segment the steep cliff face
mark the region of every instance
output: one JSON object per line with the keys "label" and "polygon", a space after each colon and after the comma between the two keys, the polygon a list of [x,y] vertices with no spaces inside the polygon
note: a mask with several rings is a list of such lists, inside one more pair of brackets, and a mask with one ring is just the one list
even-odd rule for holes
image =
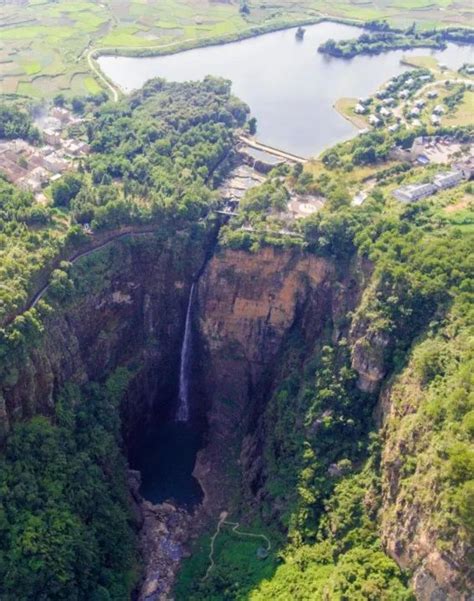
{"label": "steep cliff face", "polygon": [[[381,466],[382,486],[382,506],[380,517],[382,537],[387,553],[395,559],[399,565],[412,573],[412,583],[418,600],[427,601],[448,599],[471,600],[474,583],[474,576],[470,567],[472,533],[466,526],[470,518],[463,520],[463,511],[459,512],[459,503],[472,518],[468,488],[457,488],[458,469],[454,453],[470,440],[461,414],[467,405],[471,387],[467,370],[462,368],[470,343],[446,336],[439,348],[436,340],[428,339],[416,347],[410,360],[404,371],[385,386],[380,396],[379,408],[381,412],[383,449]],[[420,372],[420,359],[428,349],[431,371],[436,361],[436,352],[441,348],[445,367],[431,385],[426,383]],[[452,413],[452,402],[457,403],[456,414]]]}
{"label": "steep cliff face", "polygon": [[12,421],[26,418],[36,413],[52,414],[56,395],[66,381],[83,384],[91,380],[101,381],[118,366],[128,366],[134,373],[124,410],[124,422],[127,430],[132,430],[149,412],[144,404],[152,402],[160,392],[162,397],[172,396],[173,378],[169,377],[178,369],[180,345],[190,283],[204,260],[204,252],[189,247],[187,240],[177,241],[173,247],[149,237],[119,242],[82,260],[70,271],[75,283],[74,295],[67,303],[58,304],[44,322],[44,334],[38,344],[9,366],[8,377],[2,381],[0,395],[4,400],[4,429]]}
{"label": "steep cliff face", "polygon": [[[259,467],[257,422],[269,393],[279,357],[289,336],[296,329],[314,346],[323,335],[338,337],[344,329],[347,312],[352,309],[359,294],[359,286],[348,268],[338,271],[333,261],[297,251],[283,251],[266,248],[255,254],[227,250],[218,254],[211,260],[200,281],[198,294],[199,312],[199,330],[201,345],[201,368],[206,399],[208,403],[209,439],[207,446],[199,454],[195,472],[199,478],[205,492],[205,503],[214,508],[228,508],[229,501],[226,489],[233,474],[243,466],[245,472],[258,472]],[[245,435],[245,451],[240,457],[242,439]]]}

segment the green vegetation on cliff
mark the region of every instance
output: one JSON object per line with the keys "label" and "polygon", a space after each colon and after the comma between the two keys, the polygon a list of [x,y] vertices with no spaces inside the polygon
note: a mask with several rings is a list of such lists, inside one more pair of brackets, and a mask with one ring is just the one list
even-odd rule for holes
{"label": "green vegetation on cliff", "polygon": [[[245,197],[238,219],[221,230],[221,245],[257,252],[261,245],[296,246],[338,262],[338,269],[346,269],[357,255],[372,267],[357,309],[332,325],[315,347],[305,345],[304,337],[294,333],[289,342],[262,419],[263,475],[257,483],[259,504],[247,515],[254,494],[243,490],[242,519],[279,542],[285,532],[288,543],[280,545],[281,566],[271,556],[249,582],[232,561],[232,541],[215,559],[222,567],[208,580],[200,582],[207,564],[194,557],[179,583],[183,598],[199,599],[209,589],[228,599],[358,599],[387,600],[412,599],[407,574],[385,552],[397,559],[410,548],[418,546],[409,564],[415,572],[433,549],[457,562],[456,591],[469,590],[469,552],[473,534],[471,502],[474,477],[472,425],[472,337],[474,282],[473,200],[469,184],[408,206],[391,199],[392,187],[415,175],[409,169],[388,171],[361,207],[350,206],[347,192],[335,177],[320,182],[307,177],[306,186],[324,186],[329,199],[324,209],[293,226],[302,239],[274,235],[283,226],[278,217],[288,198],[281,172]],[[375,407],[380,415],[384,405],[390,408],[378,433],[373,417]],[[364,377],[373,377],[376,384],[371,392],[362,392]],[[462,216],[446,208],[455,205],[457,198],[464,198]],[[233,541],[236,557],[241,553],[241,542]],[[347,150],[363,142],[358,140],[343,145]],[[385,383],[383,395],[378,397],[378,384]],[[334,342],[334,327],[340,333]]]}
{"label": "green vegetation on cliff", "polygon": [[[212,190],[225,172],[233,155],[233,129],[245,122],[248,111],[247,106],[232,96],[229,81],[207,77],[203,82],[176,84],[154,79],[124,102],[114,105],[107,104],[96,109],[93,118],[88,124],[88,138],[93,152],[74,175],[68,175],[53,186],[52,195],[56,206],[38,204],[31,194],[20,192],[0,178],[0,272],[2,279],[0,290],[0,323],[13,316],[25,305],[33,287],[47,271],[55,260],[66,258],[76,249],[89,243],[80,225],[89,222],[95,231],[118,229],[123,226],[154,224],[167,236],[206,216],[217,200]],[[19,126],[13,119],[4,126],[14,127],[15,135],[29,135],[29,122],[24,115]]]}

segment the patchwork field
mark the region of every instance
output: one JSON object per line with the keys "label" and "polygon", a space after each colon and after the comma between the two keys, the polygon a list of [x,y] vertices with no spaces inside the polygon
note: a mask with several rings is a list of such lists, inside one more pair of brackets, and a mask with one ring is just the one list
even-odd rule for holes
{"label": "patchwork field", "polygon": [[[0,16],[0,93],[5,94],[31,95],[36,97],[51,96],[62,91],[74,94],[90,94],[102,89],[104,84],[89,68],[87,55],[90,50],[105,48],[125,51],[167,48],[176,49],[210,40],[237,38],[251,33],[253,28],[274,28],[307,20],[315,20],[325,16],[363,20],[385,16],[395,23],[408,24],[415,20],[428,27],[437,24],[465,24],[472,17],[474,10],[471,1],[431,0],[304,0],[297,2],[285,0],[106,0],[99,2],[93,0],[2,0]],[[248,6],[248,11],[241,10],[242,6]]]}

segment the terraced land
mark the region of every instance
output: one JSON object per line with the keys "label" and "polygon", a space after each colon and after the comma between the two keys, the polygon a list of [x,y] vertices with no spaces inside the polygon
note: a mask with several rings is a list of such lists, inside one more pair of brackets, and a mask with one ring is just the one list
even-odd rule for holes
{"label": "terraced land", "polygon": [[[41,97],[50,97],[62,91],[72,94],[90,94],[101,90],[105,84],[88,67],[87,54],[91,49],[105,49],[109,51],[144,53],[169,51],[213,41],[239,38],[265,29],[269,30],[307,20],[315,21],[326,16],[357,20],[385,17],[398,24],[408,24],[415,20],[428,27],[437,24],[465,24],[472,19],[474,11],[471,1],[431,0],[302,0],[298,2],[283,0],[105,0],[0,0],[0,90],[2,94]],[[249,10],[243,11],[241,6],[247,6]]]}

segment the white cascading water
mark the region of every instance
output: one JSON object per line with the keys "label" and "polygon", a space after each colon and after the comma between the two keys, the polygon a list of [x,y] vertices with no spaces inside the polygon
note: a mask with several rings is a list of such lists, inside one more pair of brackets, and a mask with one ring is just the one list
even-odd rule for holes
{"label": "white cascading water", "polygon": [[179,382],[178,407],[176,415],[176,421],[181,422],[188,422],[190,412],[189,407],[189,378],[191,357],[192,335],[192,309],[195,285],[194,282],[191,287],[186,314],[185,328],[181,351],[180,365]]}

